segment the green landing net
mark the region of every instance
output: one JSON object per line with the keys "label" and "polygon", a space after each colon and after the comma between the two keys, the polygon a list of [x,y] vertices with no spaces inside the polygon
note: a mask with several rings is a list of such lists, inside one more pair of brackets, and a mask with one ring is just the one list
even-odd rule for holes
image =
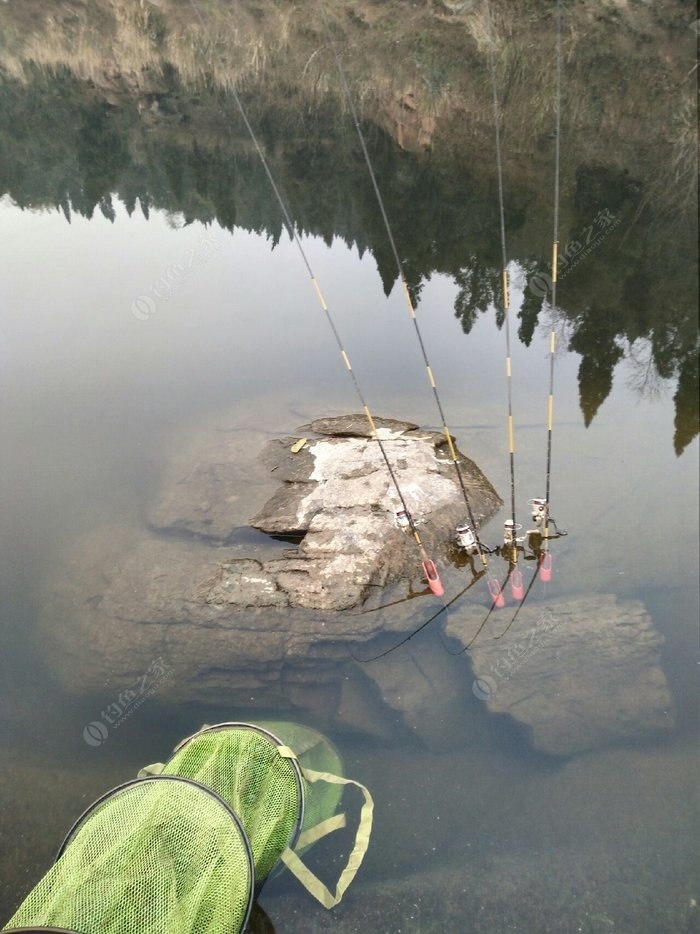
{"label": "green landing net", "polygon": [[[275,867],[284,864],[319,902],[328,908],[338,904],[360,865],[368,846],[372,820],[373,802],[366,788],[355,781],[341,777],[342,764],[337,752],[327,739],[314,730],[296,723],[267,723],[260,725],[234,722],[207,726],[181,743],[167,762],[147,767],[140,774],[156,774],[186,777],[209,787],[225,800],[239,816],[248,836],[253,854],[256,886],[258,891]],[[313,843],[346,825],[346,814],[338,812],[344,786],[358,787],[364,797],[354,846],[333,894],[302,862],[301,856]]]}
{"label": "green landing net", "polygon": [[[342,764],[333,746],[318,732],[293,722],[258,725],[236,722],[207,726],[179,744],[169,761],[145,767],[136,779],[109,792],[89,808],[70,831],[52,868],[31,892],[3,931],[61,931],[70,934],[237,934],[245,927],[255,896],[272,872],[285,865],[314,897],[328,909],[338,904],[364,858],[371,832],[373,801],[363,785],[341,776]],[[303,863],[302,856],[314,842],[347,825],[341,807],[344,787],[353,784],[363,795],[355,839],[333,892]]]}
{"label": "green landing net", "polygon": [[151,777],[118,787],[92,805],[70,832],[53,867],[28,896],[3,931],[33,931],[58,930],[87,934],[230,934],[243,930],[252,906],[254,881],[252,856],[244,830],[230,807],[209,789],[184,779]]}

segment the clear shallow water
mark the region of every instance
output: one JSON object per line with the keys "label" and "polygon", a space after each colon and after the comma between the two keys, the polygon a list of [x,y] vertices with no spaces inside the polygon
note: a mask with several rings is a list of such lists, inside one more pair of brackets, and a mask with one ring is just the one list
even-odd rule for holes
{"label": "clear shallow water", "polygon": [[[79,534],[114,520],[140,523],[172,444],[214,414],[224,413],[232,427],[284,433],[312,417],[357,410],[357,402],[294,246],[284,239],[275,249],[260,235],[194,224],[180,230],[160,212],[145,220],[118,207],[115,222],[18,209],[6,201],[0,211],[3,243],[2,408],[2,569],[6,588],[0,742],[5,749],[2,918],[39,876],[72,819],[92,798],[155,758],[217,711],[146,704],[98,750],[86,746],[81,731],[113,696],[80,696],[80,671],[75,672],[77,696],[69,697],[52,682],[51,666],[31,632],[47,594],[41,588]],[[580,414],[577,354],[562,352],[557,361],[552,510],[570,533],[557,552],[556,594],[607,593],[643,599],[665,641],[663,664],[677,710],[678,731],[666,740],[595,752],[561,764],[536,755],[513,729],[472,705],[468,739],[449,752],[427,753],[398,729],[390,749],[349,735],[335,735],[349,773],[368,782],[377,798],[377,826],[367,865],[332,925],[347,931],[513,930],[672,931],[693,923],[690,900],[697,897],[697,836],[695,684],[697,613],[697,440],[678,458],[673,451],[673,384],[662,384],[657,398],[639,397],[631,363],[618,365],[612,391],[587,429]],[[373,258],[344,245],[308,238],[304,243],[374,413],[436,425],[432,399],[399,289],[385,298]],[[436,274],[422,291],[419,314],[449,425],[501,494],[506,497],[504,344],[491,312],[481,317],[467,337],[454,316],[455,283]],[[517,341],[513,354],[519,507],[543,490],[548,336],[543,327],[528,349]],[[281,878],[266,888],[262,901],[277,931],[325,930],[329,924]],[[131,307],[175,262],[183,263],[205,235],[215,244],[198,270],[142,321]],[[483,535],[496,544],[501,514]],[[438,637],[428,630],[426,648]]]}

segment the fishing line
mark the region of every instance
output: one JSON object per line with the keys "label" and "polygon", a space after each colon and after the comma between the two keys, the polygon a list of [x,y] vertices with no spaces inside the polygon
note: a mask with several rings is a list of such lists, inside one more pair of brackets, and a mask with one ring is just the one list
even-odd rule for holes
{"label": "fishing line", "polygon": [[[445,645],[443,640],[443,647],[447,653],[453,656],[458,656],[465,653],[472,645],[483,630],[488,622],[494,610],[499,605],[496,599],[494,599],[478,628],[468,643],[463,648],[456,652],[451,652]],[[511,575],[512,567],[509,567],[508,572],[502,584],[499,583],[500,591],[504,589]],[[452,601],[445,606],[449,606]]]}
{"label": "fishing line", "polygon": [[[497,640],[503,638],[512,626],[526,601],[539,574],[544,579],[550,579],[542,576],[548,572],[551,578],[551,554],[543,549],[536,556],[537,563],[528,586],[515,611],[513,616],[504,631],[498,636],[493,637]],[[549,537],[564,537],[568,535],[568,531],[564,529],[560,529],[553,517],[550,517],[550,524],[554,526],[556,535]],[[544,565],[548,556],[550,561],[548,566]]]}
{"label": "fishing line", "polygon": [[352,657],[357,661],[364,664],[375,661],[384,657],[407,643],[436,619],[467,592],[484,574],[484,570],[475,573],[468,585],[461,590],[447,602],[443,602],[443,606],[418,627],[407,636],[389,648],[374,656],[363,659],[358,657],[351,652]]}
{"label": "fishing line", "polygon": [[[319,0],[318,6],[355,127],[384,224],[409,312],[412,319],[429,381],[437,407],[450,454],[459,482],[471,526],[476,533],[477,527],[451,434],[448,428],[433,372],[429,362],[423,338],[396,245],[391,226],[357,113],[337,47],[333,37],[323,3]],[[475,543],[483,568],[487,567],[486,555],[477,533]]]}
{"label": "fishing line", "polygon": [[523,597],[516,609],[511,619],[505,629],[499,635],[494,637],[495,640],[502,639],[512,627],[525,603],[532,588],[537,578],[538,573],[540,569],[539,566],[540,563],[538,559],[538,563],[535,568],[530,581]]}
{"label": "fishing line", "polygon": [[[443,607],[417,628],[408,636],[393,646],[376,656],[365,659],[360,659],[352,653],[356,661],[363,662],[371,662],[389,654],[403,645],[424,629],[454,603],[482,577],[487,573],[484,569],[476,573],[472,563],[472,571],[473,577],[469,584],[443,605]],[[496,595],[492,592],[493,600],[488,612],[469,643],[457,652],[453,652],[446,646],[441,634],[440,640],[446,652],[453,656],[458,656],[468,650],[486,625],[494,609],[501,604],[497,603]],[[373,612],[405,602],[408,598],[404,598],[361,612],[358,616]],[[496,580],[498,594],[503,591],[511,575],[512,568],[510,568],[502,584]],[[489,553],[493,552],[489,548]]]}
{"label": "fishing line", "polygon": [[407,596],[389,602],[365,609],[353,614],[349,614],[350,617],[357,617],[377,612],[395,606],[400,605],[411,600],[424,595],[424,591],[415,592],[411,591]]}
{"label": "fishing line", "polygon": [[[425,551],[417,528],[400,487],[396,475],[363,394],[347,353],[341,340],[340,335],[292,220],[256,134],[253,129],[234,83],[232,83],[230,89],[238,110],[258,156],[282,213],[285,225],[290,237],[296,245],[309,275],[314,289],[346,368],[351,378],[358,398],[369,425],[372,438],[378,443],[380,451],[419,551],[424,572],[431,590],[438,597],[444,593],[436,567]],[[190,4],[205,34],[211,43],[211,35],[205,24],[196,0],[190,0]]]}

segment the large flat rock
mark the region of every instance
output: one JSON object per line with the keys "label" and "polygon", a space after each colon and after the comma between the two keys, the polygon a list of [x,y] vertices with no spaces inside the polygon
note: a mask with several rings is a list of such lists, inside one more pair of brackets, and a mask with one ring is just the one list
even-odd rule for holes
{"label": "large flat rock", "polygon": [[[283,704],[305,707],[330,718],[341,702],[339,662],[348,660],[350,647],[371,640],[380,631],[400,633],[413,623],[410,612],[387,614],[346,612],[360,607],[370,589],[376,597],[388,583],[406,580],[419,591],[426,588],[415,540],[393,522],[398,502],[377,440],[370,438],[356,415],[317,423],[292,436],[273,439],[255,433],[206,428],[171,460],[148,516],[148,527],[107,527],[79,539],[53,586],[40,629],[61,682],[75,691],[130,686],[161,657],[174,673],[157,688],[161,698],[209,701],[218,697],[246,706]],[[421,536],[438,563],[447,556],[455,523],[463,518],[464,506],[452,464],[444,457],[445,437],[407,423],[377,419],[377,428]],[[477,466],[459,455],[477,516],[492,516],[501,501]],[[272,538],[297,537],[296,548]]]}
{"label": "large flat rock", "polygon": [[[671,698],[659,658],[663,639],[654,628],[642,602],[617,600],[613,595],[588,595],[568,600],[525,605],[510,631],[499,639],[513,612],[493,613],[490,626],[477,637],[470,649],[474,676],[473,691],[493,713],[507,714],[527,728],[534,746],[543,752],[561,756],[671,730],[674,724]],[[484,608],[472,608],[450,618],[444,631],[467,647],[484,617]]]}
{"label": "large flat rock", "polygon": [[[414,537],[395,527],[395,511],[406,505],[426,545],[445,554],[454,526],[464,517],[465,507],[454,464],[448,455],[446,438],[440,433],[419,431],[414,425],[387,419],[376,419],[378,438],[372,437],[359,415],[316,421],[299,429],[299,437],[270,441],[261,454],[262,463],[284,483],[251,520],[252,526],[274,535],[304,535],[297,552],[267,567],[290,597],[290,604],[317,609],[343,609],[361,604],[371,586],[412,574],[419,563]],[[479,524],[493,515],[502,501],[473,461],[459,454],[460,471],[467,487],[471,508]],[[321,437],[306,437],[313,431],[321,433]]]}
{"label": "large flat rock", "polygon": [[[350,415],[317,420],[300,428],[295,436],[267,440],[255,461],[251,457],[251,437],[208,429],[171,462],[148,518],[151,528],[162,533],[187,535],[218,544],[230,544],[246,522],[272,536],[301,540],[298,549],[259,566],[256,579],[267,582],[252,593],[250,575],[235,581],[236,565],[221,570],[229,601],[244,605],[288,605],[320,610],[340,610],[361,604],[371,586],[382,586],[403,576],[413,576],[421,564],[413,536],[395,528],[394,514],[405,503],[426,545],[444,555],[455,525],[464,518],[466,507],[444,434],[419,430],[413,423],[375,418],[378,438],[372,437],[365,416]],[[493,516],[502,500],[472,460],[458,453],[460,468],[478,524]],[[261,603],[266,594],[275,594],[272,603]],[[264,503],[259,500],[263,491],[268,495]]]}
{"label": "large flat rock", "polygon": [[[300,427],[298,431],[307,431],[316,434],[340,437],[372,437],[372,432],[367,417],[363,414],[356,413],[340,416],[319,418],[306,425]],[[404,433],[416,430],[420,427],[414,423],[388,418],[374,418],[374,424],[380,431],[385,430],[395,433]]]}
{"label": "large flat rock", "polygon": [[249,555],[249,546],[212,547],[197,539],[164,538],[137,528],[106,526],[80,538],[54,581],[40,625],[40,636],[50,663],[64,686],[74,692],[103,691],[106,685],[121,690],[134,684],[159,657],[174,671],[158,688],[158,697],[177,701],[222,699],[248,707],[290,702],[290,696],[306,689],[310,706],[314,690],[323,703],[329,701],[324,686],[336,679],[337,662],[348,658],[348,645],[373,637],[378,623],[373,614],[320,614],[290,606],[290,595],[265,568],[269,563]]}

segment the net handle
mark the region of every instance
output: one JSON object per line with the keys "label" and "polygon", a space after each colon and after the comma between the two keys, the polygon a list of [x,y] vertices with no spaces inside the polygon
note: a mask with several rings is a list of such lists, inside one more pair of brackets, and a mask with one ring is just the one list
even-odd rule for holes
{"label": "net handle", "polygon": [[359,789],[364,799],[354,845],[333,894],[304,863],[297,853],[288,848],[281,854],[281,860],[308,892],[327,909],[333,908],[341,901],[346,890],[353,880],[365,856],[369,843],[372,827],[374,803],[371,795],[366,787],[359,782],[328,773],[303,768],[302,773],[305,779],[311,783],[320,781],[343,786],[351,785]]}

